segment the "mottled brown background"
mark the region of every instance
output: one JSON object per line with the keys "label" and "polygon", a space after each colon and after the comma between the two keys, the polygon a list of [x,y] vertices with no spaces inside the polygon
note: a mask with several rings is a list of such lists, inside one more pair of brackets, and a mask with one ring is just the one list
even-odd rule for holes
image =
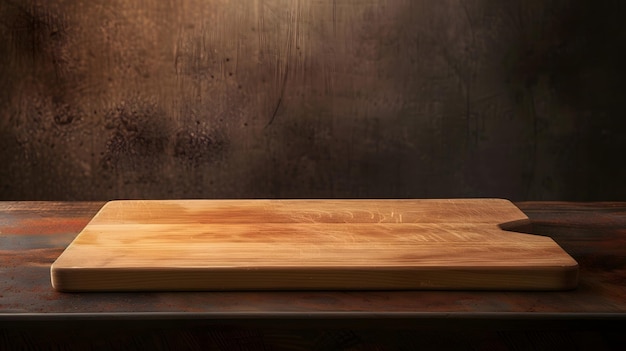
{"label": "mottled brown background", "polygon": [[131,198],[454,197],[503,197],[513,199],[626,200],[626,134],[624,90],[626,71],[626,1],[543,0],[230,0],[85,0],[0,0],[0,199],[51,199],[74,200]]}

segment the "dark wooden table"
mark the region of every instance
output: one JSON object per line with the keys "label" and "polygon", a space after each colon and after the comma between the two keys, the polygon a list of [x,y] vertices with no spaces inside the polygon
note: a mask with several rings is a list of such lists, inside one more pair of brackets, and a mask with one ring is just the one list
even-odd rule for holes
{"label": "dark wooden table", "polygon": [[580,264],[580,280],[577,290],[560,292],[419,291],[223,292],[101,293],[68,294],[55,292],[50,285],[49,266],[101,207],[104,202],[0,202],[0,349],[21,345],[37,347],[107,349],[131,345],[150,348],[156,345],[175,345],[195,349],[401,349],[454,347],[459,348],[515,349],[526,346],[612,349],[626,341],[622,331],[626,325],[626,203],[521,202],[516,204],[531,218],[531,224],[515,230],[553,237]]}

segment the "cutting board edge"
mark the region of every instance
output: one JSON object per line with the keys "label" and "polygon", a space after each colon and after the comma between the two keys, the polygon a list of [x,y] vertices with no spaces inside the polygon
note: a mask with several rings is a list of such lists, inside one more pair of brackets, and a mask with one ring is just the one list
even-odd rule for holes
{"label": "cutting board edge", "polygon": [[[305,271],[300,267],[256,267],[245,270],[224,268],[209,270],[205,268],[190,268],[152,267],[132,269],[122,268],[91,268],[51,267],[51,282],[55,290],[63,292],[114,291],[226,291],[309,290],[452,290],[557,291],[576,289],[578,283],[579,267],[575,261],[572,265],[536,267],[493,267],[489,268],[447,267],[363,267],[310,269]],[[278,285],[275,281],[282,281],[284,285]],[[485,285],[486,280],[491,282]]]}

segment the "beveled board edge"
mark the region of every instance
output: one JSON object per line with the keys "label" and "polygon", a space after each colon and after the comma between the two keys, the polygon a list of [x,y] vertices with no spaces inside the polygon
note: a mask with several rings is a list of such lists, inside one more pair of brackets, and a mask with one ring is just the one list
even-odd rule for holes
{"label": "beveled board edge", "polygon": [[[300,267],[252,267],[246,270],[225,268],[217,269],[172,268],[168,267],[158,268],[116,269],[108,268],[93,269],[89,268],[77,269],[66,268],[52,269],[52,285],[56,290],[66,292],[109,291],[217,291],[262,290],[504,290],[553,291],[575,289],[578,283],[578,263],[569,266],[532,268],[516,267],[471,268],[463,267],[429,267],[417,269],[413,267],[355,267],[332,269],[308,269],[304,273]],[[282,281],[283,285],[277,285],[275,281]]]}

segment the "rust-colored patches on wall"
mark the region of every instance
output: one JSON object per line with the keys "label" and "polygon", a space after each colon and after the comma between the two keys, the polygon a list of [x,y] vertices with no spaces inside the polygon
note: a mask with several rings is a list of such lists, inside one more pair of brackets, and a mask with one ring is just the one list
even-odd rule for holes
{"label": "rust-colored patches on wall", "polygon": [[[99,174],[105,188],[114,193],[126,192],[132,188],[142,187],[142,192],[153,191],[157,188],[164,185],[163,165],[165,160],[169,134],[171,129],[168,125],[170,122],[162,109],[158,107],[156,103],[139,98],[129,98],[104,113],[104,126],[106,138],[104,138],[104,147],[99,160]],[[136,195],[139,190],[135,190]]]}
{"label": "rust-colored patches on wall", "polygon": [[228,148],[228,141],[222,136],[215,132],[196,131],[192,130],[181,130],[175,135],[174,156],[184,164],[187,164],[193,167],[198,167],[202,165],[210,164],[223,158]]}
{"label": "rust-colored patches on wall", "polygon": [[0,199],[84,199],[214,197],[505,197],[513,199],[610,199],[626,196],[622,181],[626,168],[618,159],[626,138],[620,90],[623,75],[621,3],[551,0],[494,2],[378,0],[357,2],[268,0],[247,2],[210,0],[158,1],[130,1],[0,0]]}
{"label": "rust-colored patches on wall", "polygon": [[159,103],[142,98],[135,98],[123,102],[107,111],[104,116],[104,127],[108,135],[99,162],[99,172],[104,182],[103,186],[120,193],[136,192],[138,198],[143,195],[135,189],[141,187],[143,192],[151,192],[153,197],[164,197],[162,190],[174,192],[178,182],[196,184],[193,179],[185,179],[195,172],[205,171],[225,159],[228,154],[229,142],[226,135],[216,129],[211,129],[199,120],[186,124],[176,123],[176,118],[167,115]]}
{"label": "rust-colored patches on wall", "polygon": [[121,104],[106,112],[104,117],[105,121],[105,129],[113,131],[106,141],[106,150],[102,160],[105,168],[115,167],[118,163],[127,161],[128,167],[141,158],[148,158],[165,153],[168,134],[167,119],[162,110],[161,112],[155,104],[141,101],[131,101],[127,103],[123,101]]}

